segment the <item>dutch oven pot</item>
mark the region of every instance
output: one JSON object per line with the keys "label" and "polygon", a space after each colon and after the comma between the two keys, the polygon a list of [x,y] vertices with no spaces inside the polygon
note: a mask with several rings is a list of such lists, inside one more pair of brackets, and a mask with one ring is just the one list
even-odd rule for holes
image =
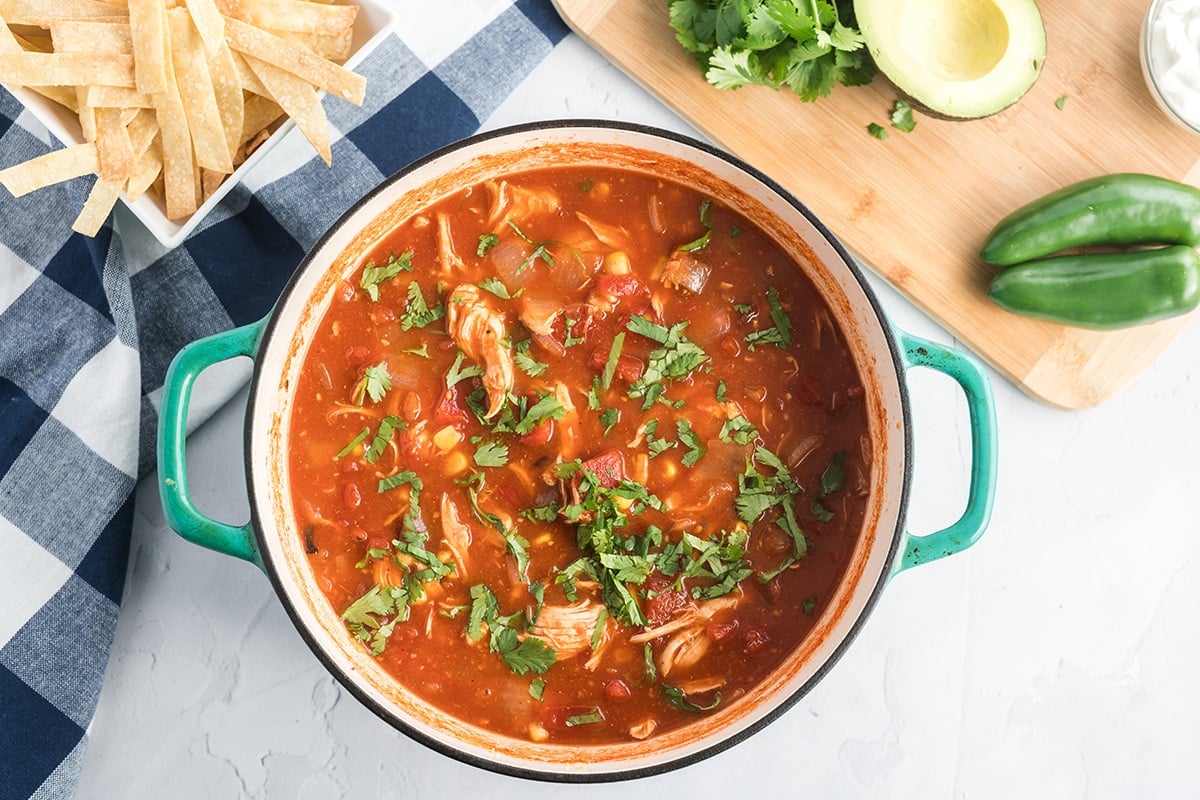
{"label": "dutch oven pot", "polygon": [[[357,698],[393,726],[434,749],[477,766],[512,775],[559,781],[600,781],[643,776],[692,763],[744,739],[795,704],[837,660],[860,629],[887,582],[900,571],[958,552],[976,541],[986,526],[993,500],[996,459],[995,414],[989,381],[975,359],[891,328],[863,276],[841,244],[810,211],[769,178],[744,163],[707,145],[664,131],[607,122],[575,121],[526,125],[483,134],[435,152],[388,179],[349,210],[314,247],[295,272],[272,313],[262,321],[201,340],[179,351],[165,381],[159,433],[159,490],[169,524],[187,540],[253,562],[266,573],[300,634],[325,666]],[[807,272],[837,318],[863,379],[873,449],[870,494],[863,530],[842,583],[809,637],[759,687],[728,707],[654,739],[652,748],[641,742],[589,747],[532,743],[491,734],[433,708],[398,686],[351,636],[314,581],[293,516],[286,456],[289,446],[288,426],[300,364],[339,281],[356,271],[371,248],[399,222],[449,192],[496,174],[561,163],[592,163],[652,172],[690,185],[734,207],[770,234]],[[194,379],[208,366],[241,355],[255,359],[245,430],[245,469],[252,519],[243,526],[224,525],[199,513],[188,495],[185,462],[186,411]],[[973,457],[967,503],[961,518],[943,530],[919,536],[906,531],[905,520],[913,463],[906,371],[924,366],[949,375],[966,394]]]}

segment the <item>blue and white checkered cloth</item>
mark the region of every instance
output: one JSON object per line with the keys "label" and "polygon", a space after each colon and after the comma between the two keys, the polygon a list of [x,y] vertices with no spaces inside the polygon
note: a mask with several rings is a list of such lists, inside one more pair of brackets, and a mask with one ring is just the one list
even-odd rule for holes
{"label": "blue and white checkered cloth", "polygon": [[[568,31],[546,0],[501,1],[453,11],[463,43],[431,64],[419,30],[396,30],[357,69],[368,78],[368,96],[361,109],[332,98],[325,103],[333,131],[333,168],[327,168],[295,131],[266,157],[180,247],[166,251],[121,206],[94,240],[71,233],[70,225],[95,179],[83,178],[14,199],[0,189],[0,800],[72,796],[118,617],[128,556],[135,481],[154,467],[156,405],[167,366],[179,347],[200,337],[259,319],[268,312],[304,253],[345,209],[383,178],[437,147],[472,134]],[[12,97],[0,88],[0,169],[58,146]]]}

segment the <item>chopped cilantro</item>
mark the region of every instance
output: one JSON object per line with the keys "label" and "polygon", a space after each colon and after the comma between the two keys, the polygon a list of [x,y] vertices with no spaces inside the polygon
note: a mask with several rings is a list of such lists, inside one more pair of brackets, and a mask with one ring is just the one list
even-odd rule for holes
{"label": "chopped cilantro", "polygon": [[913,116],[913,109],[906,101],[899,99],[895,101],[890,118],[892,127],[903,132],[908,133],[912,132],[915,128],[916,122]]}
{"label": "chopped cilantro", "polygon": [[659,420],[655,418],[645,422],[643,428],[650,457],[653,458],[661,454],[667,450],[677,446],[677,442],[663,438],[656,438],[656,433]]}
{"label": "chopped cilantro", "polygon": [[488,251],[499,243],[499,237],[493,233],[487,233],[479,235],[476,255],[481,258],[485,256]]}
{"label": "chopped cilantro", "polygon": [[700,713],[710,711],[718,707],[721,699],[720,692],[716,693],[712,703],[706,706],[698,705],[689,701],[686,694],[678,688],[664,684],[662,688],[664,696],[671,705],[680,710],[695,713]]}
{"label": "chopped cilantro", "polygon": [[568,348],[582,343],[586,340],[582,337],[573,336],[573,330],[578,321],[570,317],[564,315],[565,334],[564,343],[564,347]]}
{"label": "chopped cilantro", "polygon": [[721,440],[727,442],[734,442],[740,445],[746,445],[751,443],[760,435],[753,424],[741,414],[724,422],[718,435]]}
{"label": "chopped cilantro", "polygon": [[687,419],[679,418],[676,423],[678,441],[689,450],[681,459],[682,466],[692,467],[702,458],[707,449],[693,430]]}
{"label": "chopped cilantro", "polygon": [[473,457],[475,464],[480,467],[501,467],[508,463],[508,446],[500,443],[484,441],[478,446]]}
{"label": "chopped cilantro", "polygon": [[669,19],[680,45],[695,56],[707,81],[720,89],[734,89],[746,85],[787,86],[806,103],[828,95],[836,84],[850,86],[868,84],[876,71],[859,30],[847,23],[854,18],[850,0],[817,0],[809,3],[787,2],[723,2],[719,0],[669,0]]}
{"label": "chopped cilantro", "polygon": [[502,531],[508,552],[512,555],[516,563],[517,571],[522,581],[528,583],[528,577],[527,573],[530,560],[528,552],[529,541],[517,534],[516,529],[506,529]]}
{"label": "chopped cilantro", "polygon": [[542,701],[546,684],[546,681],[542,678],[539,677],[532,680],[529,687],[529,695],[538,701]]}
{"label": "chopped cilantro", "polygon": [[709,360],[709,356],[697,345],[682,335],[688,321],[682,321],[668,328],[648,320],[638,315],[633,315],[627,324],[629,330],[657,342],[662,345],[649,353],[646,368],[642,376],[631,385],[628,393],[630,397],[643,398],[643,410],[649,409],[662,395],[665,390],[663,380],[685,380],[691,373]]}
{"label": "chopped cilantro", "polygon": [[510,293],[506,285],[498,278],[493,276],[489,276],[480,281],[479,287],[502,299],[508,300],[518,297],[525,292],[523,288],[514,293]]}
{"label": "chopped cilantro", "polygon": [[701,225],[706,229],[701,236],[694,240],[678,247],[677,250],[686,252],[690,252],[701,249],[707,245],[711,239],[712,225],[710,218],[710,211],[712,203],[711,199],[706,198],[701,202],[699,218]]}
{"label": "chopped cilantro", "polygon": [[608,618],[608,614],[607,609],[602,608],[598,616],[590,638],[590,647],[593,652],[597,650],[602,642],[604,633]]}
{"label": "chopped cilantro", "polygon": [[604,431],[605,435],[609,434],[614,426],[620,421],[620,410],[612,408],[605,408],[599,416],[600,421],[605,427]]}
{"label": "chopped cilantro", "polygon": [[522,240],[531,245],[534,249],[516,269],[515,274],[520,274],[540,258],[549,266],[554,267],[555,261],[547,246],[550,242],[536,242],[522,231],[513,220],[508,220],[507,224]]}
{"label": "chopped cilantro", "polygon": [[821,484],[819,493],[811,499],[811,511],[820,522],[829,522],[833,517],[833,513],[825,507],[823,501],[831,494],[844,488],[845,458],[845,451],[836,452],[821,477]]}
{"label": "chopped cilantro", "polygon": [[364,427],[361,432],[336,454],[335,458],[339,459],[345,457],[351,452],[370,435],[370,431],[369,427]]}
{"label": "chopped cilantro", "polygon": [[483,369],[479,366],[474,364],[464,367],[463,363],[466,358],[465,354],[460,350],[457,354],[454,362],[447,372],[445,379],[445,384],[447,389],[451,389],[461,381],[474,377],[479,377],[483,375]]}
{"label": "chopped cilantro", "polygon": [[542,506],[536,506],[525,509],[521,511],[520,515],[525,518],[531,521],[552,522],[557,518],[559,510],[558,504],[552,502]]}
{"label": "chopped cilantro", "polygon": [[411,485],[413,493],[419,493],[423,488],[423,483],[414,471],[409,470],[405,470],[386,477],[379,480],[377,493],[383,493],[403,485]]}
{"label": "chopped cilantro", "polygon": [[360,280],[360,288],[366,291],[372,301],[379,301],[379,284],[396,276],[402,271],[412,271],[412,261],[413,251],[408,251],[398,256],[390,254],[385,265],[377,267],[373,261],[364,266]]}
{"label": "chopped cilantro", "polygon": [[414,327],[424,328],[435,321],[445,316],[445,306],[440,302],[432,308],[428,306],[421,289],[417,281],[412,281],[408,284],[406,309],[401,316],[401,328],[408,331]]}
{"label": "chopped cilantro", "polygon": [[581,181],[579,187],[582,192],[587,193],[591,191],[594,185],[594,181],[589,178]]}
{"label": "chopped cilantro", "polygon": [[364,454],[364,459],[370,463],[375,463],[382,454],[387,445],[390,441],[394,430],[406,428],[407,424],[401,419],[394,415],[387,415],[382,419],[370,446]]}
{"label": "chopped cilantro", "polygon": [[428,359],[432,358],[428,351],[428,343],[423,343],[420,348],[410,348],[401,350],[401,352],[416,355]]}
{"label": "chopped cilantro", "polygon": [[408,620],[410,593],[408,586],[393,586],[383,587],[378,585],[373,587],[344,610],[341,617],[355,638],[367,644],[372,654],[377,656],[383,654],[387,642],[397,622]]}
{"label": "chopped cilantro", "polygon": [[1063,95],[1058,97],[1055,101],[1055,105],[1058,110],[1063,110],[1068,99],[1068,95]]}
{"label": "chopped cilantro", "polygon": [[526,339],[513,345],[514,357],[514,361],[519,368],[531,377],[539,377],[548,369],[548,365],[537,361],[531,357],[528,353],[532,340]]}
{"label": "chopped cilantro", "polygon": [[[775,454],[761,446],[757,446],[753,455],[747,458],[745,470],[739,477],[739,493],[735,499],[735,508],[741,520],[748,525],[753,524],[771,509],[778,508],[779,513],[774,522],[789,535],[793,542],[793,550],[789,558],[793,560],[803,557],[807,552],[807,538],[795,518],[794,504],[801,491],[784,464]],[[773,474],[764,474],[757,470],[758,465],[771,470]]]}
{"label": "chopped cilantro", "polygon": [[741,235],[745,230],[739,226],[735,224],[731,224],[730,231],[730,238],[734,239]]}
{"label": "chopped cilantro", "polygon": [[887,139],[889,135],[887,130],[879,124],[872,122],[867,125],[866,129],[871,136],[882,141]]}
{"label": "chopped cilantro", "polygon": [[604,721],[604,717],[598,708],[590,712],[571,716],[566,719],[565,723],[567,727],[573,727],[581,725],[600,723]]}
{"label": "chopped cilantro", "polygon": [[514,426],[513,431],[519,435],[525,435],[531,432],[538,424],[547,419],[561,419],[566,413],[564,406],[552,395],[545,394],[540,396],[536,403],[531,407]]}
{"label": "chopped cilantro", "polygon": [[610,388],[619,360],[625,338],[625,334],[623,331],[616,334],[612,343],[610,349],[601,377],[601,385],[606,390]]}
{"label": "chopped cilantro", "polygon": [[391,377],[388,370],[386,361],[366,368],[362,377],[356,386],[352,398],[357,405],[362,405],[365,397],[369,397],[375,403],[379,403],[391,386]]}
{"label": "chopped cilantro", "polygon": [[498,654],[514,673],[524,676],[530,672],[544,675],[556,660],[556,652],[538,637],[527,635],[523,640],[512,626],[522,615],[501,616],[497,598],[486,585],[478,584],[471,587],[470,592],[472,602],[465,635],[472,641],[479,641],[483,638],[485,624],[489,638],[489,650]]}
{"label": "chopped cilantro", "polygon": [[753,313],[755,309],[752,305],[741,303],[733,303],[732,306],[735,311],[741,315],[747,317]]}
{"label": "chopped cilantro", "polygon": [[717,402],[723,403],[727,401],[727,387],[724,380],[720,380],[717,385],[715,395]]}
{"label": "chopped cilantro", "polygon": [[752,352],[759,346],[767,344],[775,344],[781,347],[788,347],[791,343],[792,324],[779,299],[777,291],[772,287],[767,290],[766,295],[770,309],[770,313],[774,326],[770,328],[755,331],[745,337],[746,342]]}

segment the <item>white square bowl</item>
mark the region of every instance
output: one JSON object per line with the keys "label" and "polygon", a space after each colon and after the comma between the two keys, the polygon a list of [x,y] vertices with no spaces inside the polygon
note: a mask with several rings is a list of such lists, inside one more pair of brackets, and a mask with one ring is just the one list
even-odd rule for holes
{"label": "white square bowl", "polygon": [[[147,192],[131,203],[122,195],[120,199],[161,244],[171,249],[181,243],[223,198],[295,125],[289,118],[227,177],[196,211],[184,219],[172,220],[167,217],[163,200],[156,192]],[[396,11],[387,0],[353,0],[359,7],[353,30],[351,54],[342,66],[353,70],[391,31],[397,19]],[[6,87],[20,103],[60,141],[67,146],[83,143],[84,139],[77,115],[66,108],[29,89],[21,87]]]}

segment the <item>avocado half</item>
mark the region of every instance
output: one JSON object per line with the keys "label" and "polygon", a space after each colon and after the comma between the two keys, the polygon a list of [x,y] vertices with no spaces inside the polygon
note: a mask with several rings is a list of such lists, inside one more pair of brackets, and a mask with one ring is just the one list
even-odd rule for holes
{"label": "avocado half", "polygon": [[1046,37],[1042,17],[1034,0],[854,0],[854,12],[868,49],[880,72],[914,103],[933,115],[953,119],[974,119],[992,115],[1014,104],[1032,87],[1040,73],[1046,54]]}

